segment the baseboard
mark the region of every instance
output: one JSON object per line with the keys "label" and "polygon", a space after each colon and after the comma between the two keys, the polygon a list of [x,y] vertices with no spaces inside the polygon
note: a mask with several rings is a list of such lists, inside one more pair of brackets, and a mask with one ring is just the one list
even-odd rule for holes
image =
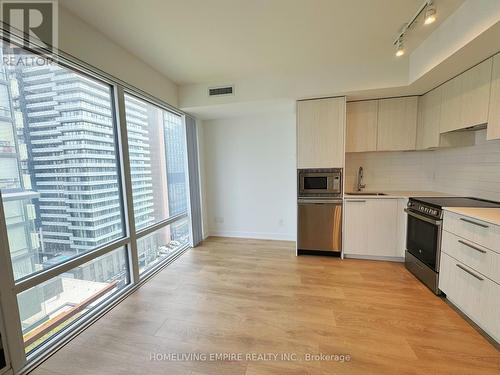
{"label": "baseboard", "polygon": [[270,233],[254,232],[225,231],[224,231],[212,230],[205,234],[208,236],[226,237],[239,238],[246,238],[268,240],[294,241],[296,240],[295,234]]}
{"label": "baseboard", "polygon": [[387,261],[398,262],[403,262],[404,264],[405,259],[404,257],[400,257],[380,256],[363,255],[353,254],[348,254],[344,253],[344,258],[354,259],[373,260]]}
{"label": "baseboard", "polygon": [[500,350],[500,342],[498,341],[486,331],[477,323],[470,318],[465,312],[463,312],[453,300],[448,298],[448,296],[442,296],[443,300],[453,309],[470,325],[480,334],[491,344],[498,350]]}
{"label": "baseboard", "polygon": [[340,258],[341,256],[341,252],[339,251],[327,251],[313,250],[309,250],[297,249],[296,254],[298,255],[296,256],[303,255],[309,255],[322,256],[335,257]]}

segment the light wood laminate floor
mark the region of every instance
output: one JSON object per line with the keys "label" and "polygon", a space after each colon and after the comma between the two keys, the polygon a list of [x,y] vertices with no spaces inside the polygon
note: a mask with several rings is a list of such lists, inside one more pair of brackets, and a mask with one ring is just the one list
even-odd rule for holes
{"label": "light wood laminate floor", "polygon": [[[398,263],[307,256],[295,257],[293,242],[211,238],[197,248],[190,250],[41,365],[34,373],[41,375],[68,374],[188,374],[192,375],[321,374],[500,374],[500,353],[456,312],[422,285]],[[347,362],[325,361],[244,361],[187,362],[150,360],[152,353],[190,353],[295,353],[301,358],[307,354],[350,354],[351,360]]]}

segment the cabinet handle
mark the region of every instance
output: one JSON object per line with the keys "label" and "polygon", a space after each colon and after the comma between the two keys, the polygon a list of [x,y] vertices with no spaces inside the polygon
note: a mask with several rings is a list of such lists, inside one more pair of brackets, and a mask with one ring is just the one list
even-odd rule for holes
{"label": "cabinet handle", "polygon": [[462,244],[479,252],[484,254],[486,251],[478,247],[467,242],[462,240],[458,240],[458,242]]}
{"label": "cabinet handle", "polygon": [[464,218],[460,218],[460,220],[461,220],[468,223],[478,226],[482,227],[483,228],[489,228],[489,226],[484,224],[480,223]]}
{"label": "cabinet handle", "polygon": [[466,268],[460,265],[461,264],[456,264],[456,266],[466,272],[474,277],[479,280],[481,281],[485,280],[483,278],[477,275]]}
{"label": "cabinet handle", "polygon": [[360,203],[364,203],[367,201],[365,200],[348,200],[348,202]]}

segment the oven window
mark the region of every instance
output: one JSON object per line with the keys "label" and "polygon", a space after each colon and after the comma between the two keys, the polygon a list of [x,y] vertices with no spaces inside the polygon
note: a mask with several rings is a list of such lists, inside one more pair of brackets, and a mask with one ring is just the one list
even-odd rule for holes
{"label": "oven window", "polygon": [[438,239],[440,227],[409,215],[408,216],[407,241],[407,249],[409,252],[434,270],[436,270],[436,253],[438,249]]}
{"label": "oven window", "polygon": [[304,189],[309,190],[326,190],[327,188],[327,183],[328,177],[324,176],[320,177],[304,177]]}

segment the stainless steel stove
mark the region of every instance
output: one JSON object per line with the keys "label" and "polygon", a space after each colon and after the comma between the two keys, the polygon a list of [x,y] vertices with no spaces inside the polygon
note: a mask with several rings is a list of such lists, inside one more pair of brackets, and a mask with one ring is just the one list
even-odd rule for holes
{"label": "stainless steel stove", "polygon": [[405,262],[406,268],[418,278],[435,293],[439,294],[438,284],[439,276],[439,266],[441,250],[441,244],[443,213],[443,207],[473,207],[496,208],[500,207],[500,203],[475,198],[465,197],[433,197],[431,198],[410,198],[408,205],[405,211],[408,215],[407,236],[405,258]]}

